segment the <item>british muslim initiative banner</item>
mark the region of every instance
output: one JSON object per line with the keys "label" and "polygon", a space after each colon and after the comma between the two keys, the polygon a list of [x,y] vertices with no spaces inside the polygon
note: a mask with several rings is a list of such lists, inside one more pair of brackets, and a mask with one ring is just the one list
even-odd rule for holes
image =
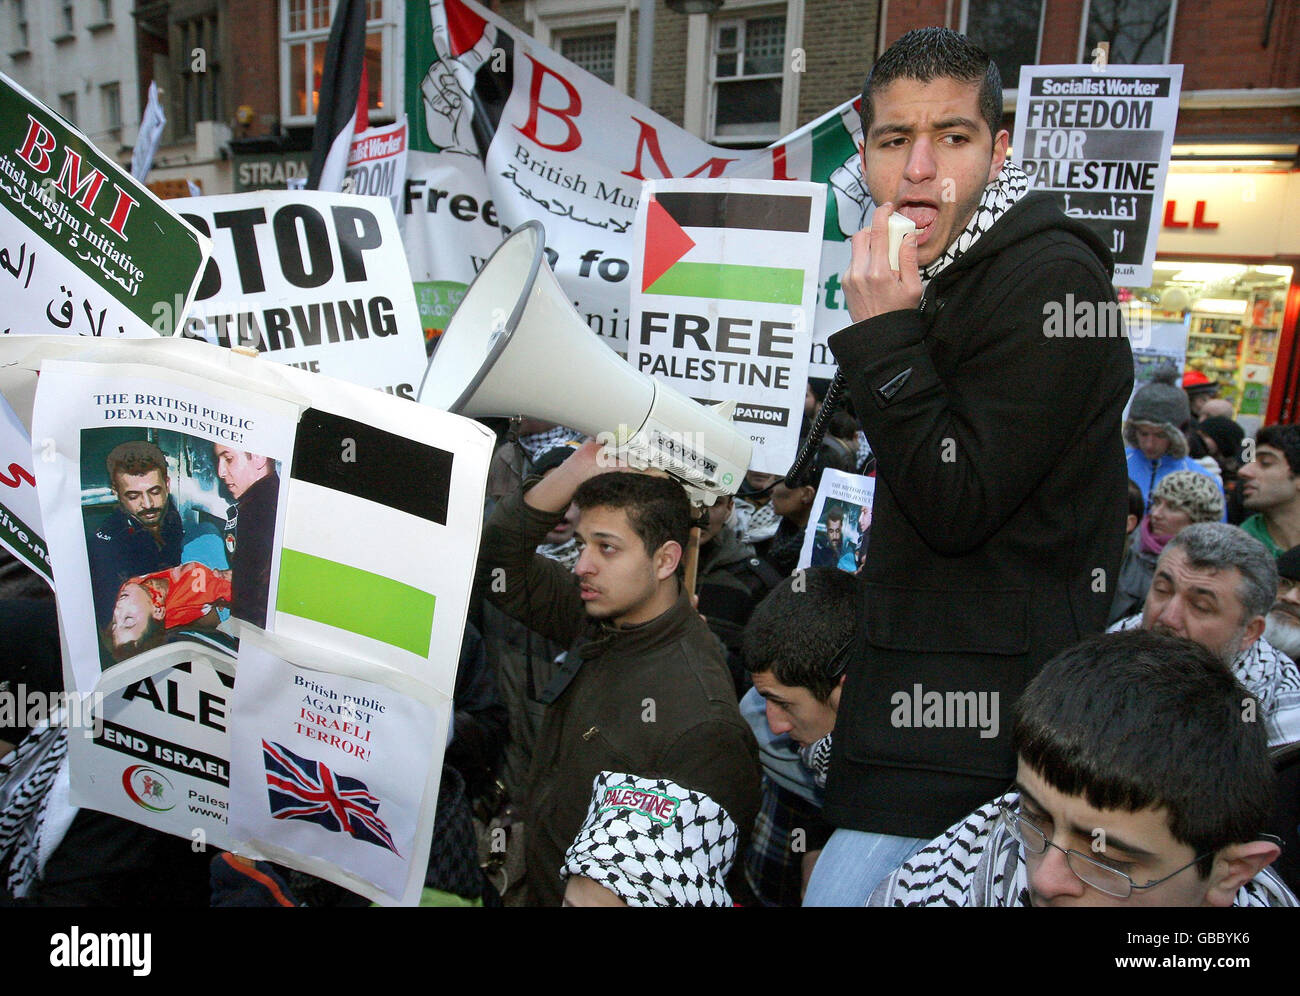
{"label": "british muslim initiative banner", "polygon": [[765,150],[738,150],[709,145],[551,51],[472,0],[439,0],[407,5],[406,86],[410,147],[403,203],[403,236],[423,326],[430,338],[440,333],[479,268],[508,232],[531,219],[546,227],[548,261],[587,326],[620,354],[628,350],[633,263],[640,250],[633,229],[644,180],[721,177],[813,181],[827,190],[819,224],[822,248],[816,274],[816,305],[808,344],[811,376],[830,377],[836,368],[825,339],[850,322],[839,278],[849,263],[849,237],[869,223],[873,207],[861,178],[857,147],[861,132],[857,95]]}

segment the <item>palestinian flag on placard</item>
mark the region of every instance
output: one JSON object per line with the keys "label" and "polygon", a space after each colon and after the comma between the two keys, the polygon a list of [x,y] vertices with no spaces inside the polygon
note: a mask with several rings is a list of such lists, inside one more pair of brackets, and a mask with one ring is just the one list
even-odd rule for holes
{"label": "palestinian flag on placard", "polygon": [[707,192],[658,192],[647,204],[642,290],[646,294],[762,302],[799,306],[803,301],[804,269],[797,267],[759,266],[725,262],[725,256],[744,255],[746,240],[757,237],[756,232],[807,232],[812,204],[809,197]]}
{"label": "palestinian flag on placard", "polygon": [[334,13],[322,71],[307,189],[336,192],[340,190],[344,179],[359,106],[367,107],[364,89],[367,0],[340,0]]}
{"label": "palestinian flag on placard", "polygon": [[294,452],[275,610],[299,619],[362,636],[423,657],[429,654],[436,600],[434,594],[411,581],[428,576],[427,555],[437,531],[446,524],[453,453],[320,409],[307,409],[299,423]]}

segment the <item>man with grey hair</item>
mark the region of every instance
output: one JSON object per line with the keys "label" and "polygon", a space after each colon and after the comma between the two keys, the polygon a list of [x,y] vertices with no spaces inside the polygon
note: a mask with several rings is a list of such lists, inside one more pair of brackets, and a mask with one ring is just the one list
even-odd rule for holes
{"label": "man with grey hair", "polygon": [[1300,545],[1280,555],[1276,560],[1279,577],[1277,597],[1266,618],[1264,638],[1280,651],[1293,659],[1300,657]]}
{"label": "man with grey hair", "polygon": [[1265,618],[1277,597],[1278,573],[1275,559],[1264,545],[1238,528],[1221,523],[1201,523],[1187,527],[1169,541],[1158,560],[1143,612],[1115,623],[1109,631],[1139,628],[1189,638],[1217,655],[1258,700],[1271,748],[1300,740],[1300,670],[1291,659],[1264,640]]}

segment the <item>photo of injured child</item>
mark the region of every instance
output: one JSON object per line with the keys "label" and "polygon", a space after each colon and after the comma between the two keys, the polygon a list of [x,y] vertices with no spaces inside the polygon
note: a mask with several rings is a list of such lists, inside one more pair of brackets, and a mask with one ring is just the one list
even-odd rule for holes
{"label": "photo of injured child", "polygon": [[115,661],[121,661],[164,643],[166,631],[180,627],[215,629],[222,621],[217,607],[228,607],[232,599],[231,570],[215,570],[196,562],[189,563],[128,580],[120,587],[111,620],[103,631],[103,638]]}
{"label": "photo of injured child", "polygon": [[269,574],[280,484],[277,461],[181,432],[121,427],[82,430],[82,510],[96,630],[103,669],[162,645],[185,640],[233,653],[237,645],[232,617],[264,627],[269,603]]}

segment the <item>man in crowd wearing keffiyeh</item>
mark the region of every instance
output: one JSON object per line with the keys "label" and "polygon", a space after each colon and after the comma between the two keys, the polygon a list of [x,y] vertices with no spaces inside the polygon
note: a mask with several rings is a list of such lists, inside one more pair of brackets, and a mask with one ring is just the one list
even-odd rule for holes
{"label": "man in crowd wearing keffiyeh", "polygon": [[741,701],[741,711],[756,736],[763,770],[762,800],[744,866],[749,884],[764,905],[799,906],[810,873],[832,829],[821,816],[826,771],[843,681],[843,669],[856,627],[857,585],[855,577],[833,566],[800,571],[771,591],[755,609],[744,637],[744,664],[752,674],[753,687]]}
{"label": "man in crowd wearing keffiyeh", "polygon": [[[892,723],[898,695],[966,694],[1012,703],[1048,657],[1104,626],[1123,547],[1126,477],[1119,424],[1132,384],[1132,354],[1126,338],[1092,336],[1115,307],[1111,254],[1099,238],[1045,195],[1030,192],[1031,178],[1008,159],[1000,76],[993,60],[967,38],[945,28],[925,28],[905,34],[876,60],[863,92],[861,160],[866,185],[876,206],[870,227],[855,234],[843,286],[852,324],[828,340],[878,463],[872,539],[861,576],[863,627],[847,673],[824,812],[837,829],[818,862],[804,902],[809,905],[860,905],[883,875],[928,839],[1011,781],[1015,761],[1008,737],[962,724],[915,724],[901,730]],[[888,220],[896,212],[917,227],[902,243],[897,270],[889,265]],[[1074,335],[1079,315],[1087,314],[1086,334]]]}
{"label": "man in crowd wearing keffiyeh", "polygon": [[1261,543],[1238,528],[1217,522],[1189,525],[1168,542],[1155,564],[1153,578],[1142,612],[1116,622],[1110,631],[1140,628],[1191,639],[1222,660],[1258,702],[1258,721],[1264,726],[1271,749],[1300,741],[1300,671],[1292,659],[1277,649],[1264,637],[1268,614],[1278,598],[1279,582],[1275,559]]}
{"label": "man in crowd wearing keffiyeh", "polygon": [[1252,700],[1219,658],[1192,642],[1151,632],[1097,636],[1055,657],[1032,682],[1018,704],[1012,738],[1019,762],[1013,788],[963,819],[915,854],[876,888],[870,906],[1298,906],[1300,901],[1268,867],[1281,853],[1277,840],[1267,834],[1274,811],[1274,783],[1262,724],[1241,721],[1242,702]]}

